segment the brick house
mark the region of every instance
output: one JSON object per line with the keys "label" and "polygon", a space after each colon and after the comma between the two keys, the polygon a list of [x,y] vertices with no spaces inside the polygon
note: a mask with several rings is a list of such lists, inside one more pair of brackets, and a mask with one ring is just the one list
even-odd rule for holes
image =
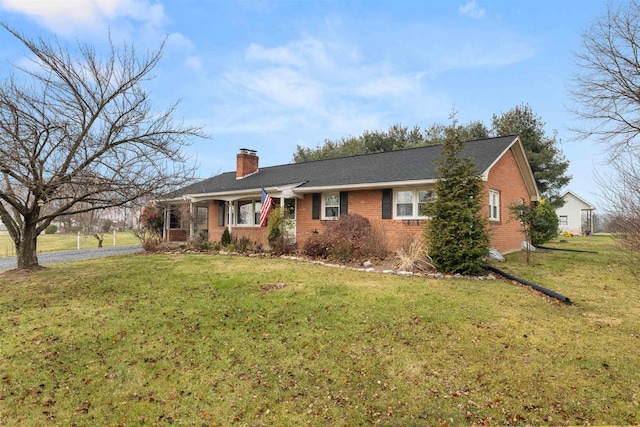
{"label": "brick house", "polygon": [[[394,250],[408,239],[421,238],[424,223],[428,219],[420,214],[422,204],[432,196],[437,178],[437,166],[434,160],[440,157],[441,145],[260,168],[256,151],[241,149],[237,155],[236,172],[227,172],[185,187],[169,195],[162,202],[167,206],[164,237],[169,241],[185,241],[202,230],[206,230],[212,243],[218,241],[227,227],[235,238],[246,237],[267,246],[267,228],[259,226],[262,188],[273,198],[275,205],[288,207],[294,226],[291,234],[300,248],[313,232],[322,232],[328,222],[344,214],[358,214],[369,219],[372,225],[383,232],[388,249]],[[539,194],[521,142],[516,135],[466,142],[462,157],[473,157],[479,175],[486,184],[484,195],[492,246],[504,253],[520,249],[522,239],[519,222],[509,220],[508,206],[513,203],[527,203],[538,200]]]}

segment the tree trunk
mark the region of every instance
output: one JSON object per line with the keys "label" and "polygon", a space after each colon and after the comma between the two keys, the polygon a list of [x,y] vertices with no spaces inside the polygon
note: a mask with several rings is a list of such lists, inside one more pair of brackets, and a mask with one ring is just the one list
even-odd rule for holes
{"label": "tree trunk", "polygon": [[37,247],[37,225],[25,222],[22,228],[20,238],[16,244],[17,266],[18,269],[29,269],[38,266]]}

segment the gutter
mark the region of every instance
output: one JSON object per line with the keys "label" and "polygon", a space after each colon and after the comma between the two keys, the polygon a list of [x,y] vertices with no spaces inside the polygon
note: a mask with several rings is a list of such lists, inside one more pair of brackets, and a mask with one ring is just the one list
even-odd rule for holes
{"label": "gutter", "polygon": [[572,301],[567,297],[552,290],[533,283],[519,278],[496,268],[491,266],[486,266],[487,269],[504,277],[530,287],[549,296],[559,300],[564,303],[568,305],[573,305]]}
{"label": "gutter", "polygon": [[559,248],[555,248],[543,246],[536,246],[536,248],[548,250],[561,251],[572,252],[585,253],[589,253],[596,254],[599,253],[595,251],[583,250],[571,249]]}

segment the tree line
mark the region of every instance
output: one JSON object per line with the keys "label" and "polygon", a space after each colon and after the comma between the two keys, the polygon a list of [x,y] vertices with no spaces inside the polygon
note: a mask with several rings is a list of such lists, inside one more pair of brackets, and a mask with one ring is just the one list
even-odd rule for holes
{"label": "tree line", "polygon": [[559,191],[570,182],[571,176],[567,174],[569,163],[559,147],[561,142],[556,131],[549,135],[545,132],[545,122],[532,109],[527,103],[514,107],[501,115],[493,114],[491,129],[478,120],[463,124],[453,123],[448,125],[440,124],[433,124],[423,129],[416,125],[410,128],[399,124],[393,124],[386,130],[365,131],[359,136],[344,137],[337,140],[326,140],[315,148],[297,146],[293,158],[295,163],[324,159],[397,150],[432,145],[442,144],[455,135],[458,140],[465,141],[517,134],[522,142],[540,194],[554,207],[561,207],[563,202]]}

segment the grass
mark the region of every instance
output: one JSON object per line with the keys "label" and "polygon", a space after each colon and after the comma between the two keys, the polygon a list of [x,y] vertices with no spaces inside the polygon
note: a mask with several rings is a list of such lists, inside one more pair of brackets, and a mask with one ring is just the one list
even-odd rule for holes
{"label": "grass", "polygon": [[[73,233],[69,234],[55,233],[57,234],[41,234],[38,238],[38,253],[47,252],[69,250],[73,250],[77,249],[78,243],[78,235]],[[11,238],[7,232],[0,232],[0,257],[11,257],[15,256],[15,247]],[[140,242],[132,233],[128,232],[116,232],[116,246],[127,246],[139,244]],[[89,248],[96,248],[99,241],[90,235],[80,235],[80,246],[82,249]],[[113,233],[105,233],[103,244],[105,246],[113,246]]]}
{"label": "grass", "polygon": [[640,287],[621,265],[619,254],[608,237],[573,238],[555,246],[599,250],[599,255],[564,252],[534,253],[532,266],[525,265],[523,254],[510,254],[500,268],[568,295],[575,304],[569,307],[523,287],[502,281],[438,280],[365,273],[284,260],[205,255],[147,255],[109,258],[54,266],[29,274],[6,274],[0,277],[0,424],[29,426],[48,425],[185,425],[189,426],[300,425],[545,425],[634,424],[640,417],[639,398]]}

